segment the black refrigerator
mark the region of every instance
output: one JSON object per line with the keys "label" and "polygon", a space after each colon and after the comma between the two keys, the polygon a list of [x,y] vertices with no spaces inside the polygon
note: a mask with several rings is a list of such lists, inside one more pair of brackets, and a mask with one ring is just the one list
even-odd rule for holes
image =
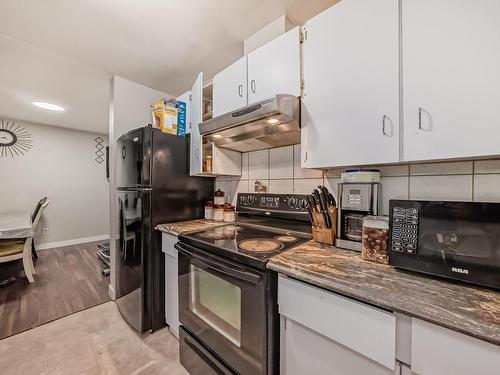
{"label": "black refrigerator", "polygon": [[164,133],[157,129],[146,127],[131,131],[120,137],[117,143],[117,203],[119,219],[119,233],[114,239],[117,253],[116,272],[116,302],[120,312],[127,322],[139,332],[154,330],[165,326],[165,256],[161,249],[161,234],[154,229],[157,224],[194,219],[203,217],[205,201],[213,195],[214,178],[189,177],[189,139]]}

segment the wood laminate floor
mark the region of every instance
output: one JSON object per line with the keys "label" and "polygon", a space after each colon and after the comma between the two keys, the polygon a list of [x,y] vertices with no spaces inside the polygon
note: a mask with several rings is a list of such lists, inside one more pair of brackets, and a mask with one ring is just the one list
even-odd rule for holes
{"label": "wood laminate floor", "polygon": [[39,251],[39,257],[34,264],[37,272],[34,283],[30,284],[24,275],[22,261],[17,261],[0,264],[0,279],[5,279],[14,275],[18,280],[8,286],[0,287],[0,339],[82,310],[92,307],[110,300],[108,290],[109,278],[101,276],[101,263],[96,255],[96,246],[99,242],[89,243]]}

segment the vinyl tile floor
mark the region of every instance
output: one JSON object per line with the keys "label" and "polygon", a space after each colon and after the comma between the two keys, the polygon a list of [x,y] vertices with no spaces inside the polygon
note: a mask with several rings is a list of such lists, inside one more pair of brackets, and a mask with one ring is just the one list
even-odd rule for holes
{"label": "vinyl tile floor", "polygon": [[98,306],[76,313],[10,337],[0,340],[0,374],[5,375],[32,375],[79,374],[92,375],[96,374],[139,375],[159,374],[174,375],[188,375],[179,362],[178,341],[166,328],[147,335],[139,335],[128,326],[119,313],[114,302],[108,302]]}

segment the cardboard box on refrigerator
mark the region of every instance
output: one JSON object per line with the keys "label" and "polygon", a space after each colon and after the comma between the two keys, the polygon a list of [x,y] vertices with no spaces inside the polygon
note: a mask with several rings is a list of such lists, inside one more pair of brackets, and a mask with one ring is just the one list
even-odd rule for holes
{"label": "cardboard box on refrigerator", "polygon": [[182,136],[185,136],[186,130],[186,103],[175,99],[163,99],[153,104],[153,121],[154,127],[161,129],[165,133]]}

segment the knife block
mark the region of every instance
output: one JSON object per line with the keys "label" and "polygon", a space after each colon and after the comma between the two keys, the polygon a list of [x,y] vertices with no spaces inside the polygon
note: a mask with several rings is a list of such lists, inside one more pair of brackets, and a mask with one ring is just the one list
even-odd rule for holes
{"label": "knife block", "polygon": [[312,224],[312,233],[314,241],[321,243],[330,245],[334,245],[337,235],[337,216],[338,211],[336,207],[334,207],[329,209],[328,213],[330,217],[332,224],[332,228],[326,228],[323,216],[321,213],[312,212],[314,221]]}

